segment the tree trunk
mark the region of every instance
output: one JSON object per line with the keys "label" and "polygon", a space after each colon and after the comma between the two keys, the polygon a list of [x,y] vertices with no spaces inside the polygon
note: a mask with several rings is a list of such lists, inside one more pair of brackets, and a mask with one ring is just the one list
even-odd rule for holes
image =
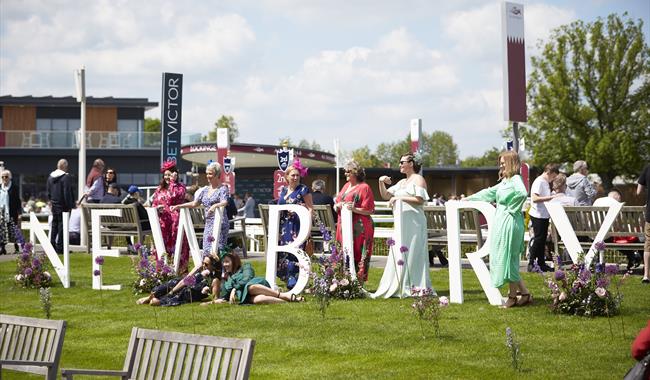
{"label": "tree trunk", "polygon": [[606,196],[613,187],[613,180],[616,175],[612,172],[608,172],[604,173],[597,173],[600,175],[602,182],[602,186],[605,192],[604,196]]}

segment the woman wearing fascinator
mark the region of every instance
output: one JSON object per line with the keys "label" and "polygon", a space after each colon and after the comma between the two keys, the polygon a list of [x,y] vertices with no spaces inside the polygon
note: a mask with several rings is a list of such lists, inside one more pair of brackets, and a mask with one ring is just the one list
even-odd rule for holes
{"label": "woman wearing fascinator", "polygon": [[398,261],[389,259],[378,289],[373,298],[381,297],[388,298],[393,296],[404,297],[410,296],[412,287],[427,288],[432,288],[429,272],[427,242],[427,225],[423,207],[429,199],[426,182],[422,176],[418,174],[421,167],[421,159],[411,152],[402,156],[399,163],[400,172],[406,175],[406,177],[387,189],[386,185],[392,185],[392,178],[383,175],[379,179],[379,189],[382,198],[389,201],[389,206],[393,207],[398,200],[403,201],[404,205],[402,212],[402,229],[396,233],[401,233],[402,245],[406,248],[404,252],[402,247],[391,250],[390,255],[401,253],[401,257]]}
{"label": "woman wearing fascinator", "polygon": [[[313,209],[312,195],[308,186],[300,183],[301,177],[307,176],[308,168],[302,166],[301,162],[297,159],[289,166],[285,172],[285,178],[288,184],[282,188],[280,194],[277,205],[292,204],[305,206],[311,213]],[[278,264],[277,271],[278,277],[287,283],[288,289],[292,289],[296,284],[299,270],[297,258],[291,254],[283,252],[278,252]],[[297,236],[300,226],[299,216],[293,212],[283,211],[280,216],[280,245],[285,245],[293,241]]]}
{"label": "woman wearing fascinator", "polygon": [[[166,161],[161,168],[161,173],[163,173],[163,177],[153,196],[151,205],[157,209],[166,252],[170,259],[173,257],[176,242],[179,219],[179,214],[178,210],[172,210],[171,206],[184,203],[186,190],[185,185],[178,181],[178,172],[175,161]],[[189,245],[185,238],[182,245],[179,269],[179,273],[187,272],[187,264],[189,257]]]}

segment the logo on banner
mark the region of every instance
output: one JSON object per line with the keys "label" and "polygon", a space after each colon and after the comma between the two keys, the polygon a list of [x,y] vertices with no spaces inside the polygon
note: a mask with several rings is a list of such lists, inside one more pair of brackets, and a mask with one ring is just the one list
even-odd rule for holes
{"label": "logo on banner", "polygon": [[278,163],[280,170],[285,171],[288,167],[293,159],[293,149],[287,149],[286,147],[281,150],[276,150],[276,152]]}
{"label": "logo on banner", "polygon": [[223,167],[224,171],[226,174],[230,174],[233,170],[234,163],[232,161],[232,157],[228,156],[225,156],[223,160]]}
{"label": "logo on banner", "polygon": [[522,14],[522,9],[521,9],[515,5],[510,9],[510,11],[511,13],[516,16],[521,16]]}

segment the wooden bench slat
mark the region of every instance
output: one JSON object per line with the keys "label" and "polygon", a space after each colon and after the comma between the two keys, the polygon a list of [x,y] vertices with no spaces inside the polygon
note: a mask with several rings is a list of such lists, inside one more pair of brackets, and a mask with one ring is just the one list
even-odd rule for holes
{"label": "wooden bench slat", "polygon": [[181,378],[184,363],[185,353],[187,346],[187,344],[183,343],[181,344],[180,344],[177,356],[174,359],[176,363],[176,366],[174,370],[173,379],[176,380],[180,380]]}
{"label": "wooden bench slat", "polygon": [[225,349],[223,355],[222,363],[221,367],[222,369],[220,379],[223,380],[227,379],[228,374],[230,366],[230,360],[232,349]]}
{"label": "wooden bench slat", "polygon": [[214,350],[214,347],[210,346],[209,345],[205,351],[205,353],[203,358],[203,362],[201,365],[202,369],[201,376],[197,379],[203,380],[207,380],[211,369],[210,367],[213,361],[212,359]]}
{"label": "wooden bench slat", "polygon": [[158,357],[157,369],[155,373],[155,379],[162,379],[165,373],[166,364],[169,352],[169,348],[171,344],[170,342],[160,341],[161,345],[161,349],[160,353]]}
{"label": "wooden bench slat", "polygon": [[[153,342],[153,348],[151,358],[154,360],[159,361],[160,359],[159,355],[161,343],[161,341],[157,340]],[[155,366],[150,369],[146,378],[150,380],[156,380],[158,379],[155,377],[156,373],[155,375],[156,370],[160,365],[159,363],[155,363]]]}
{"label": "wooden bench slat", "polygon": [[175,363],[176,353],[178,349],[179,343],[175,342],[171,342],[171,349],[169,354],[166,368],[165,373],[165,380],[171,380]]}
{"label": "wooden bench slat", "polygon": [[219,347],[215,350],[214,358],[214,362],[212,370],[210,374],[210,379],[216,379],[218,375],[222,362],[223,348]]}
{"label": "wooden bench slat", "polygon": [[192,366],[192,372],[191,379],[197,379],[201,376],[200,375],[203,370],[202,366],[205,347],[205,346],[200,345],[197,349],[195,354],[194,355],[194,362]]}
{"label": "wooden bench slat", "polygon": [[242,353],[240,350],[233,350],[232,353],[232,357],[230,365],[230,378],[236,378],[238,371],[239,370],[238,365],[240,361]]}

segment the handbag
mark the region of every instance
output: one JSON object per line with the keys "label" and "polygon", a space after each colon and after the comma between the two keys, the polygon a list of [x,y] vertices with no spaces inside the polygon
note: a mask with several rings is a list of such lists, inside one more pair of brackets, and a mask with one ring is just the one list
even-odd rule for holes
{"label": "handbag", "polygon": [[305,242],[304,246],[304,250],[306,254],[310,257],[312,257],[314,253],[314,242],[312,238],[310,236]]}
{"label": "handbag", "polygon": [[625,376],[623,380],[645,380],[650,379],[650,352],[645,357],[636,363],[635,366],[630,369]]}

